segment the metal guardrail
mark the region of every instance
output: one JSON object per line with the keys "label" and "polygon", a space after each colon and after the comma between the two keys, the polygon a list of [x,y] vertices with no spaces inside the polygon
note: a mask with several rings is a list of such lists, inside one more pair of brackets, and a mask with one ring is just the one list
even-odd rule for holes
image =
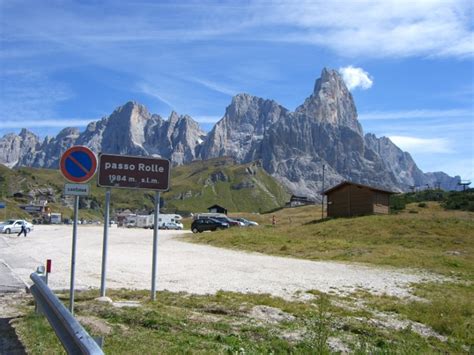
{"label": "metal guardrail", "polygon": [[94,340],[85,330],[64,305],[59,300],[56,295],[52,292],[44,281],[42,276],[36,273],[33,273],[29,276],[34,283],[30,288],[31,292],[34,296],[38,306],[45,315],[68,354],[104,354],[102,350]]}

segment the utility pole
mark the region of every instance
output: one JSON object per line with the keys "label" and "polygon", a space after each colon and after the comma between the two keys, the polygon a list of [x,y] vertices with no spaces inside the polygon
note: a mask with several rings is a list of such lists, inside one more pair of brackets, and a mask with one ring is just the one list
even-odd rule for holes
{"label": "utility pole", "polygon": [[324,195],[325,177],[325,164],[323,164],[322,167],[323,167],[322,182],[322,189],[321,196],[322,194],[321,207],[321,219],[325,218],[324,217]]}

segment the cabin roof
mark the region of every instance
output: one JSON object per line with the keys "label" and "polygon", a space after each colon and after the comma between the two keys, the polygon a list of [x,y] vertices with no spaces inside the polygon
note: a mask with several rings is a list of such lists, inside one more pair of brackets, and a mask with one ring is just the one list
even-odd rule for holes
{"label": "cabin roof", "polygon": [[397,192],[392,191],[372,186],[360,184],[348,181],[344,181],[324,191],[324,195],[328,195],[328,194],[341,188],[347,185],[352,185],[354,186],[367,188],[373,191],[381,192],[389,194],[396,194]]}

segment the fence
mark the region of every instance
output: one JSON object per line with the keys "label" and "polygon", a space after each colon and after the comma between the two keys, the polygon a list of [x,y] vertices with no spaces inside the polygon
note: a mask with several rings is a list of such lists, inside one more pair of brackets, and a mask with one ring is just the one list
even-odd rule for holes
{"label": "fence", "polygon": [[29,276],[34,283],[29,289],[35,298],[37,306],[46,317],[68,354],[103,354],[103,351],[90,335],[85,330],[64,305],[59,300],[55,294],[51,291],[41,275],[37,273],[33,273]]}

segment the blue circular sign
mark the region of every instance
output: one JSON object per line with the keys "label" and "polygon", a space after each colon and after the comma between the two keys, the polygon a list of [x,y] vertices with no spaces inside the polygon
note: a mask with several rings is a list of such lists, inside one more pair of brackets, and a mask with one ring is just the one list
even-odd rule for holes
{"label": "blue circular sign", "polygon": [[95,155],[89,148],[82,146],[75,146],[70,148],[61,156],[60,167],[61,172],[66,179],[73,182],[79,183],[88,181],[95,173],[97,166],[97,160]]}

